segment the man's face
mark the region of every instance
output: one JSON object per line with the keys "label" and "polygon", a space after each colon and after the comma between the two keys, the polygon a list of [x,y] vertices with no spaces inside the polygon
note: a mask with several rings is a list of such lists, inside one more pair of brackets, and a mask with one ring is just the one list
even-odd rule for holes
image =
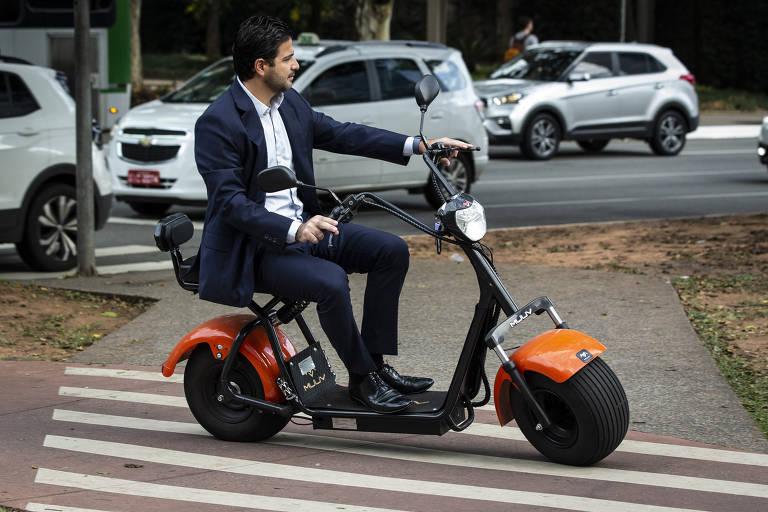
{"label": "man's face", "polygon": [[275,94],[286,91],[292,87],[294,77],[299,68],[299,64],[295,57],[291,38],[279,45],[276,57],[275,57],[272,65],[266,62],[264,78],[265,82]]}

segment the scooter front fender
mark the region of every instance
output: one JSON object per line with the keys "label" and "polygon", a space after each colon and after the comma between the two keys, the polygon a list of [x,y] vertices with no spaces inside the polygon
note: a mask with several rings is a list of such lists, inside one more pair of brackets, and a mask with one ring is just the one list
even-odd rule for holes
{"label": "scooter front fender", "polygon": [[[605,346],[595,339],[580,331],[568,329],[553,329],[536,336],[512,353],[511,358],[517,368],[523,375],[528,371],[539,373],[558,383],[565,382],[605,350]],[[510,422],[514,417],[511,405],[511,390],[514,385],[511,378],[501,366],[497,373],[494,386],[494,402],[499,421],[502,426]]]}
{"label": "scooter front fender", "polygon": [[[173,375],[176,365],[181,361],[187,359],[198,345],[207,344],[211,351],[212,357],[223,360],[229,355],[231,347],[238,333],[243,326],[254,319],[254,315],[242,314],[230,314],[216,317],[197,326],[180,340],[171,352],[162,366],[162,373],[166,377]],[[279,375],[279,370],[273,350],[265,330],[261,325],[251,331],[240,346],[240,352],[258,373],[263,387],[265,400],[272,402],[282,402],[286,399],[276,385],[276,380]],[[279,339],[283,356],[286,361],[295,355],[296,351],[290,340],[277,326],[276,331]]]}

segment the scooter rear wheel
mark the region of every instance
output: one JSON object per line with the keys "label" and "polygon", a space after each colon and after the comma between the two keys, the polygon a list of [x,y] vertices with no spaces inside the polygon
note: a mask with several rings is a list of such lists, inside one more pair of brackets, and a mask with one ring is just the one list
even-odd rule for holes
{"label": "scooter rear wheel", "polygon": [[[289,420],[270,413],[264,413],[248,405],[226,400],[220,402],[217,397],[221,394],[219,379],[224,365],[223,361],[214,359],[208,346],[204,344],[196,348],[187,362],[184,374],[184,390],[189,408],[200,425],[217,438],[226,441],[260,441],[270,438],[282,430]],[[257,372],[242,355],[238,354],[229,376],[230,385],[241,394],[263,399],[264,395],[262,383]]]}
{"label": "scooter rear wheel", "polygon": [[511,400],[515,419],[522,432],[533,446],[552,461],[564,464],[580,466],[590,465],[604,458],[614,451],[624,438],[628,429],[629,419],[629,408],[625,393],[617,377],[603,359],[597,358],[564,383],[557,383],[542,375],[534,372],[526,372],[525,378],[533,393],[553,423],[552,428],[536,431],[537,418],[519,392],[513,387]]}

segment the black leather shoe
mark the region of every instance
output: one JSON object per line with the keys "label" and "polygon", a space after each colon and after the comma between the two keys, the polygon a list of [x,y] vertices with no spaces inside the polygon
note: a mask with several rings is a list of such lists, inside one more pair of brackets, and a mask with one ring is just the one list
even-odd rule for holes
{"label": "black leather shoe", "polygon": [[394,368],[385,363],[378,372],[382,379],[393,388],[398,391],[405,394],[410,394],[419,393],[427,390],[434,384],[434,380],[430,378],[413,377],[400,375]]}
{"label": "black leather shoe", "polygon": [[381,379],[378,373],[374,371],[366,375],[363,379],[356,383],[350,382],[349,391],[351,397],[377,413],[395,413],[403,410],[410,406],[413,402],[391,387]]}

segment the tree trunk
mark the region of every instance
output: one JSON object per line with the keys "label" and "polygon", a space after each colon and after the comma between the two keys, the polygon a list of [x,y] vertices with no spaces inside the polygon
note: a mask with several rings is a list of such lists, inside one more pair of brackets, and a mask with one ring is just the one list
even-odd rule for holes
{"label": "tree trunk", "polygon": [[390,24],[393,10],[394,0],[358,0],[355,19],[358,33],[360,40],[390,40]]}
{"label": "tree trunk", "polygon": [[130,7],[131,38],[130,47],[131,82],[133,90],[136,91],[143,89],[143,69],[141,52],[140,29],[141,6],[142,0],[130,0]]}
{"label": "tree trunk", "polygon": [[509,41],[512,34],[511,25],[511,0],[497,0],[496,27],[497,51],[498,56],[503,56],[509,45]]}
{"label": "tree trunk", "polygon": [[206,54],[208,59],[211,60],[217,59],[221,57],[221,43],[220,20],[220,2],[217,0],[208,0],[207,18],[206,43]]}

